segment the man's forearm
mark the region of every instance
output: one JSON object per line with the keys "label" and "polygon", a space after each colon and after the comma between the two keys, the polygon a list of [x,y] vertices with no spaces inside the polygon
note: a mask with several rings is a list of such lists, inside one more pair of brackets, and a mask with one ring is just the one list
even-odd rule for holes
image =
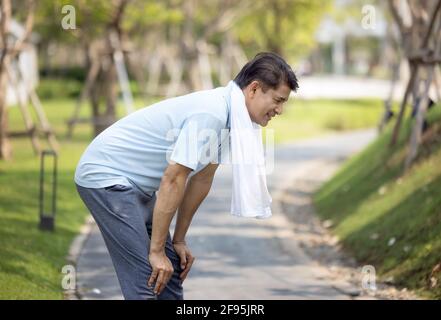
{"label": "man's forearm", "polygon": [[212,184],[212,180],[202,180],[190,179],[187,185],[182,202],[178,210],[177,219],[173,239],[173,241],[183,241],[190,225],[193,217],[198,208],[209,192]]}
{"label": "man's forearm", "polygon": [[182,200],[185,191],[186,177],[180,177],[171,181],[163,181],[160,186],[153,213],[152,230],[152,235],[150,249],[152,251],[159,251],[164,250],[169,228],[174,215]]}

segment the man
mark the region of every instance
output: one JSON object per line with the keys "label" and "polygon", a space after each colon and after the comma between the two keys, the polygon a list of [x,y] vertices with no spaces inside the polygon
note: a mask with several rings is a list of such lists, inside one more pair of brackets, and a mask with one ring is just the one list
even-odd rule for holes
{"label": "man", "polygon": [[[218,163],[214,156],[208,162],[203,160],[207,145],[199,139],[189,139],[191,132],[201,133],[208,130],[215,133],[215,138],[221,137],[221,130],[230,129],[230,103],[224,86],[215,89],[196,92],[160,102],[131,114],[113,124],[94,139],[83,154],[75,173],[75,180],[79,194],[95,219],[107,246],[125,299],[183,299],[183,283],[195,259],[184,240],[194,214],[209,192]],[[244,66],[234,81],[243,93],[250,119],[261,126],[266,126],[273,116],[282,114],[284,103],[288,100],[291,90],[298,90],[297,78],[289,65],[278,55],[271,53],[260,53]],[[177,216],[173,239],[170,235],[169,227],[176,211]]]}

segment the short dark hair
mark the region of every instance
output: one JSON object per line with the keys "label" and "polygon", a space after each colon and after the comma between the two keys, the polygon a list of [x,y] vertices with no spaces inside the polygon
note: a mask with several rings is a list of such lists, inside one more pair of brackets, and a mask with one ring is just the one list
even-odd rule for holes
{"label": "short dark hair", "polygon": [[282,57],[274,53],[268,52],[260,52],[252,60],[245,64],[234,80],[237,85],[242,89],[251,83],[252,81],[257,80],[261,82],[264,90],[268,88],[277,89],[282,82],[283,82],[292,89],[291,90],[296,91],[299,87],[297,77],[291,68]]}

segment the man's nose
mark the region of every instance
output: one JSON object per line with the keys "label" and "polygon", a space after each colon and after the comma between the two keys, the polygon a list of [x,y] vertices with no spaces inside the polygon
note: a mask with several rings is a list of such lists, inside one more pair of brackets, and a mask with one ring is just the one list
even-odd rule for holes
{"label": "man's nose", "polygon": [[281,115],[283,111],[283,107],[279,106],[281,107],[277,107],[276,106],[275,111],[277,115]]}

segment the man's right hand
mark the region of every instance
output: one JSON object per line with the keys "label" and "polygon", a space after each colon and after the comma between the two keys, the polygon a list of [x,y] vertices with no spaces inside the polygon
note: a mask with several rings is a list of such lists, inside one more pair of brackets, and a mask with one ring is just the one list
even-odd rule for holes
{"label": "man's right hand", "polygon": [[148,286],[151,287],[156,283],[154,290],[154,293],[158,295],[161,293],[172,276],[174,271],[174,269],[170,259],[166,255],[164,250],[159,252],[149,252],[149,261],[152,268],[152,273],[148,281]]}

